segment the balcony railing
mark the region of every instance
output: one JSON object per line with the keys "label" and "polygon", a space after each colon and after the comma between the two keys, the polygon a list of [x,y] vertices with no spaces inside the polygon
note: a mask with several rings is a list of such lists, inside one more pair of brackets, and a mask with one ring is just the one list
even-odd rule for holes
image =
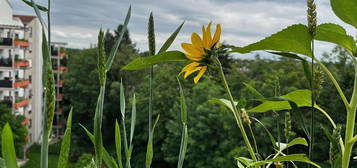
{"label": "balcony railing", "polygon": [[29,62],[26,60],[17,60],[19,61],[15,61],[14,66],[19,67],[25,67],[29,66]]}
{"label": "balcony railing", "polygon": [[59,69],[61,71],[66,71],[67,69],[67,67],[65,66],[60,66]]}
{"label": "balcony railing", "polygon": [[14,45],[16,46],[27,47],[29,46],[29,42],[25,40],[17,39],[14,41]]}
{"label": "balcony railing", "polygon": [[61,93],[57,95],[57,100],[60,101],[63,99],[64,95],[65,94]]}
{"label": "balcony railing", "polygon": [[58,50],[56,49],[52,49],[51,51],[51,55],[54,56],[58,56]]}
{"label": "balcony railing", "polygon": [[14,104],[14,108],[17,108],[25,106],[29,104],[30,100],[28,99],[21,99],[23,100],[19,99],[21,100],[16,100],[16,103]]}
{"label": "balcony railing", "polygon": [[0,58],[0,66],[3,67],[12,67],[12,59],[10,58]]}
{"label": "balcony railing", "polygon": [[0,88],[12,88],[12,80],[6,79],[2,79],[4,80],[0,80]]}
{"label": "balcony railing", "polygon": [[28,86],[30,83],[30,81],[28,80],[23,80],[21,81],[17,81],[14,83],[14,87],[16,88]]}
{"label": "balcony railing", "polygon": [[12,39],[13,38],[4,38],[0,37],[0,46],[12,46],[12,42],[13,44]]}
{"label": "balcony railing", "polygon": [[32,119],[27,118],[20,124],[25,125],[29,125],[30,124],[30,120]]}

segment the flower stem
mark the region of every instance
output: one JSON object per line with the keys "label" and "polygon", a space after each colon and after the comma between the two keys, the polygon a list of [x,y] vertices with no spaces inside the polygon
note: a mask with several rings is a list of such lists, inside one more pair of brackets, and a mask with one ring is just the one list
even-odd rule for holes
{"label": "flower stem", "polygon": [[232,106],[234,111],[233,113],[238,126],[242,134],[245,144],[248,149],[248,151],[253,160],[253,161],[257,161],[254,151],[250,142],[247,135],[243,125],[241,117],[241,113],[237,108],[234,103],[234,100],[229,87],[226,79],[224,74],[222,66],[218,58],[216,56],[215,60],[219,68],[220,75],[222,79],[226,92],[228,95]]}
{"label": "flower stem", "polygon": [[355,70],[355,76],[354,87],[352,96],[351,101],[348,108],[347,109],[347,118],[346,125],[345,144],[345,149],[343,153],[342,160],[342,168],[348,168],[350,161],[352,150],[354,143],[353,138],[354,140],[354,131],[356,115],[357,101],[357,62],[355,58],[352,58],[354,64]]}

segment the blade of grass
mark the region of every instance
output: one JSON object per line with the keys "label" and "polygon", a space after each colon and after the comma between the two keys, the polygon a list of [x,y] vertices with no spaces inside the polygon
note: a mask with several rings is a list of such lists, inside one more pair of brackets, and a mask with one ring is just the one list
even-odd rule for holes
{"label": "blade of grass", "polygon": [[149,140],[147,145],[146,160],[146,168],[150,167],[151,163],[152,165],[153,153],[153,136],[156,125],[158,123],[160,116],[161,115],[158,115],[152,128],[152,130],[149,135]]}
{"label": "blade of grass", "polygon": [[179,78],[177,78],[179,85],[180,91],[180,95],[181,113],[181,120],[183,128],[182,129],[182,135],[180,148],[178,164],[177,168],[182,168],[185,156],[187,150],[188,138],[187,120],[187,108],[184,94]]}
{"label": "blade of grass", "polygon": [[17,165],[16,154],[14,144],[13,134],[10,126],[9,123],[6,123],[4,127],[3,127],[1,140],[2,140],[1,144],[2,150],[2,157],[4,158],[5,162],[7,168],[15,168],[19,167]]}
{"label": "blade of grass", "polygon": [[167,39],[160,49],[158,53],[158,54],[166,51],[171,45],[180,31],[183,26],[185,22],[182,22],[172,35]]}
{"label": "blade of grass", "polygon": [[68,163],[68,158],[70,150],[71,136],[71,132],[72,116],[72,112],[73,108],[72,107],[68,116],[67,123],[67,125],[66,130],[62,141],[60,153],[58,161],[57,168],[66,168]]}
{"label": "blade of grass", "polygon": [[136,99],[135,94],[134,92],[133,97],[132,107],[131,122],[130,137],[130,146],[132,146],[132,142],[135,129],[136,117]]}
{"label": "blade of grass", "polygon": [[106,63],[106,71],[109,71],[112,65],[114,59],[116,55],[121,42],[124,35],[127,29],[127,26],[129,22],[131,15],[131,6],[130,6],[127,12],[127,14],[125,18],[125,19],[120,35],[116,41],[114,46],[111,50],[109,57]]}
{"label": "blade of grass", "polygon": [[116,119],[115,132],[115,143],[116,147],[117,159],[119,166],[119,168],[123,168],[122,160],[121,147],[121,141],[120,128],[118,123]]}

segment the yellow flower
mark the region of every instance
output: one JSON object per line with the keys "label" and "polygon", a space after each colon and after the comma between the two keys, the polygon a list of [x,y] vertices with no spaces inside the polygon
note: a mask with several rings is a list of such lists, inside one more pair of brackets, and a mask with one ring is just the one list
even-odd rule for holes
{"label": "yellow flower", "polygon": [[182,69],[181,73],[184,73],[184,78],[186,78],[193,73],[197,71],[199,71],[197,75],[195,76],[194,81],[196,84],[207,70],[207,66],[206,62],[210,55],[210,51],[217,47],[220,39],[221,32],[221,28],[220,24],[216,24],[216,33],[215,31],[213,38],[211,35],[211,23],[209,23],[206,29],[203,25],[202,30],[202,38],[196,33],[192,33],[191,40],[192,44],[186,43],[182,43],[181,45],[185,52],[186,57],[193,62],[187,65]]}

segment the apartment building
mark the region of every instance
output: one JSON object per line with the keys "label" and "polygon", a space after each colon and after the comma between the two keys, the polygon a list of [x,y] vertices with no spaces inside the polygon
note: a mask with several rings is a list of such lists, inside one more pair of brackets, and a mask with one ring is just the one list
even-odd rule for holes
{"label": "apartment building", "polygon": [[42,108],[43,97],[42,78],[42,56],[41,52],[42,32],[41,26],[38,19],[34,16],[16,15],[13,14],[11,4],[6,0],[0,0],[0,102],[5,103],[12,110],[15,115],[23,115],[26,119],[23,123],[29,129],[28,140],[28,146],[34,143],[40,142],[41,138]]}
{"label": "apartment building", "polygon": [[63,91],[63,87],[64,83],[63,74],[67,69],[66,65],[67,53],[65,50],[66,43],[58,42],[53,42],[51,46],[51,52],[52,66],[54,74],[55,81],[56,95],[56,104],[54,120],[53,125],[53,133],[54,137],[59,137],[63,136],[65,123],[66,123],[65,118],[63,115],[63,98],[64,96]]}

